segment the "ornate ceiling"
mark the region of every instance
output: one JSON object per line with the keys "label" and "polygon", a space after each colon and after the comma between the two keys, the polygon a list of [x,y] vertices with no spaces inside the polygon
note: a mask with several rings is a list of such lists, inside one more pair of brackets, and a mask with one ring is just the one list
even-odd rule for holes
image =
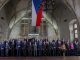
{"label": "ornate ceiling", "polygon": [[0,0],[0,10],[6,3],[10,0]]}

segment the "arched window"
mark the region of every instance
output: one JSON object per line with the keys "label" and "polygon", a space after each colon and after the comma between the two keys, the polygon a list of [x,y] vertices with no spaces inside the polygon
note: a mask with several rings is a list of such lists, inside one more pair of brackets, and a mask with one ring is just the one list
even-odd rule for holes
{"label": "arched window", "polygon": [[74,38],[78,38],[78,25],[76,21],[73,25],[74,25]]}
{"label": "arched window", "polygon": [[78,40],[78,22],[75,18],[74,20],[72,20],[69,24],[70,36],[70,41],[72,41],[76,39],[77,38]]}

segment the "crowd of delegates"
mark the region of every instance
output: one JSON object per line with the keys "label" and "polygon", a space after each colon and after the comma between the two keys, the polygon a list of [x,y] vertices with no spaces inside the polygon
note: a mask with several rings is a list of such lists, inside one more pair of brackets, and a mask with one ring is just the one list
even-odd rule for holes
{"label": "crowd of delegates", "polygon": [[14,39],[6,41],[4,41],[0,42],[0,56],[64,56],[62,55],[69,56],[79,56],[80,55],[80,51],[79,42],[77,41],[69,42],[69,41],[55,40],[50,41],[47,39],[38,39],[40,40],[33,38],[29,39],[21,39],[23,40]]}

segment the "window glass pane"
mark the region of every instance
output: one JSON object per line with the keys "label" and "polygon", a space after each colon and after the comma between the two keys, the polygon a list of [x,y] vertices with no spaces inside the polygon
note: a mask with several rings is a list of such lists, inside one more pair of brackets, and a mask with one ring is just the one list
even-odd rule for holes
{"label": "window glass pane", "polygon": [[69,28],[70,31],[73,31],[73,25],[70,25]]}
{"label": "window glass pane", "polygon": [[75,34],[75,38],[78,38],[78,34]]}
{"label": "window glass pane", "polygon": [[77,24],[74,24],[74,28],[77,28]]}
{"label": "window glass pane", "polygon": [[77,29],[76,31],[75,29],[75,34],[78,33]]}
{"label": "window glass pane", "polygon": [[71,32],[70,37],[70,38],[71,43],[74,39],[74,36]]}

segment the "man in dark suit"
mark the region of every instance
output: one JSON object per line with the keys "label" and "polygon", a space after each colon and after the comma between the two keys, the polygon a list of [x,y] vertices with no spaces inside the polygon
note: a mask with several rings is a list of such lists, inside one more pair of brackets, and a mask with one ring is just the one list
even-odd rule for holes
{"label": "man in dark suit", "polygon": [[5,42],[1,42],[1,56],[4,56],[5,54],[4,43]]}
{"label": "man in dark suit", "polygon": [[34,56],[37,56],[37,41],[35,41],[34,44]]}
{"label": "man in dark suit", "polygon": [[19,39],[16,43],[16,44],[17,56],[21,56],[21,49],[20,42]]}
{"label": "man in dark suit", "polygon": [[9,46],[8,41],[5,41],[5,56],[9,56],[8,52],[9,54]]}

